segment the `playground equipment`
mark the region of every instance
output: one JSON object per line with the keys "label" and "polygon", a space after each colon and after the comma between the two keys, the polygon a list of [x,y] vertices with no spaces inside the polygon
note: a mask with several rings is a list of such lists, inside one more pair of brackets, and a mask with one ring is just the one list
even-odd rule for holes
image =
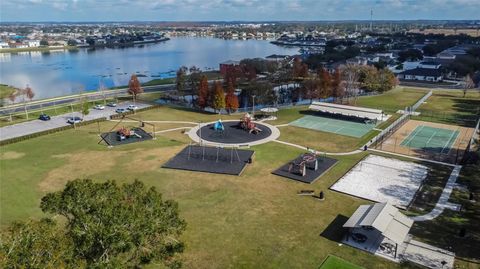
{"label": "playground equipment", "polygon": [[[204,145],[196,145],[191,143],[188,148],[187,160],[193,159],[210,160],[214,158],[216,163],[220,161],[225,162],[229,160],[230,163],[237,162],[242,162],[238,152],[237,147],[230,147],[218,146],[214,148],[216,148],[216,152],[214,155],[211,151],[207,152],[207,147]],[[199,152],[195,153],[193,149],[195,147],[201,147],[201,153]],[[229,154],[229,159],[228,157]]]}
{"label": "playground equipment", "polygon": [[262,131],[260,128],[256,127],[255,123],[253,122],[253,118],[249,113],[245,113],[240,120],[239,127],[249,132],[250,133],[256,134]]}
{"label": "playground equipment", "polygon": [[306,174],[307,169],[310,169],[316,171],[318,168],[318,162],[317,155],[314,153],[309,152],[303,154],[299,161],[292,161],[289,165],[289,173],[296,173],[304,177]]}
{"label": "playground equipment", "polygon": [[136,131],[132,129],[128,129],[124,127],[121,127],[117,132],[117,140],[122,141],[129,138],[134,136],[138,138],[142,138],[142,136],[135,132]]}
{"label": "playground equipment", "polygon": [[225,130],[225,128],[223,123],[220,118],[218,121],[214,123],[213,128],[215,131],[215,132],[219,133],[223,133]]}

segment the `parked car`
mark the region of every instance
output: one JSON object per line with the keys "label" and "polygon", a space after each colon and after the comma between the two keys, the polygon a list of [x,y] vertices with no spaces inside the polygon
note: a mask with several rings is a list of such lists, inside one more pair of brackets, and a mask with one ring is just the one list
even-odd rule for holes
{"label": "parked car", "polygon": [[41,115],[40,113],[39,119],[43,121],[47,121],[51,119],[52,118],[48,115],[44,113],[42,113]]}
{"label": "parked car", "polygon": [[117,108],[115,111],[118,113],[123,113],[127,112],[127,109],[123,108]]}
{"label": "parked car", "polygon": [[134,105],[130,105],[126,108],[129,110],[137,110],[138,108],[138,107]]}
{"label": "parked car", "polygon": [[97,104],[97,105],[94,106],[94,109],[100,110],[104,110],[105,108],[105,106]]}
{"label": "parked car", "polygon": [[364,235],[360,233],[353,233],[352,235],[352,239],[357,242],[362,243],[363,243],[367,240],[367,236]]}
{"label": "parked car", "polygon": [[71,124],[74,124],[79,123],[83,121],[83,119],[79,117],[71,117],[69,118],[68,118],[67,122]]}
{"label": "parked car", "polygon": [[115,107],[118,105],[114,102],[110,102],[106,104],[108,105],[107,106],[111,107]]}

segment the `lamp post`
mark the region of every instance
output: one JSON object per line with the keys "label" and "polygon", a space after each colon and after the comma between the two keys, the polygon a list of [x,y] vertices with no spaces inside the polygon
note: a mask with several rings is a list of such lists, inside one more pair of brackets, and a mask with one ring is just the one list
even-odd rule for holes
{"label": "lamp post", "polygon": [[256,95],[252,95],[253,102],[252,111],[252,116],[254,120],[255,106],[255,99]]}

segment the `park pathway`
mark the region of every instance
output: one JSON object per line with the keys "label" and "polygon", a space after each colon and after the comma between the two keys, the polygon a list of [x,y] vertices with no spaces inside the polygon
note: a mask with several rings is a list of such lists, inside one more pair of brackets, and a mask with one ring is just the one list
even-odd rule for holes
{"label": "park pathway", "polygon": [[415,221],[425,221],[432,220],[441,215],[444,209],[453,209],[457,207],[457,205],[449,202],[448,201],[455,185],[457,179],[461,170],[462,166],[458,165],[455,165],[444,189],[434,209],[429,213],[421,216],[411,217]]}

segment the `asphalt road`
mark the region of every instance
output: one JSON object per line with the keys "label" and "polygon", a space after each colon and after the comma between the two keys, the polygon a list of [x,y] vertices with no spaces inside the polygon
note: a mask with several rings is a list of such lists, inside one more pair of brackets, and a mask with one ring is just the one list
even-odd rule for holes
{"label": "asphalt road", "polygon": [[[31,104],[27,104],[27,110],[37,110],[42,108],[46,108],[52,106],[64,105],[80,101],[78,96],[72,96],[64,99],[54,100],[46,100],[43,102],[35,102]],[[167,91],[175,89],[175,84],[167,84],[169,85],[148,86],[143,88],[145,93],[154,92]],[[0,116],[6,116],[13,113],[19,112],[23,112],[25,108],[21,103],[17,106],[13,107],[8,107],[0,108]],[[121,90],[109,91],[108,90],[104,92],[106,98],[111,98],[115,97],[119,95],[125,95],[127,92],[126,88]],[[101,100],[105,97],[99,91],[97,95],[92,95],[88,96],[88,101]]]}
{"label": "asphalt road", "polygon": [[[81,113],[77,112],[73,113],[69,113],[57,116],[52,116],[50,121],[42,121],[38,119],[21,123],[16,124],[3,127],[0,128],[0,141],[8,139],[44,131],[64,126],[71,125],[67,122],[68,118],[73,116],[82,117]],[[132,102],[122,102],[117,105],[117,107],[107,107],[103,110],[90,109],[90,113],[86,116],[85,116],[84,120],[92,120],[104,117],[108,118],[112,115],[117,114],[114,109],[121,108],[127,108],[128,105],[132,104]],[[136,104],[139,109],[151,106],[152,105],[137,102]]]}

